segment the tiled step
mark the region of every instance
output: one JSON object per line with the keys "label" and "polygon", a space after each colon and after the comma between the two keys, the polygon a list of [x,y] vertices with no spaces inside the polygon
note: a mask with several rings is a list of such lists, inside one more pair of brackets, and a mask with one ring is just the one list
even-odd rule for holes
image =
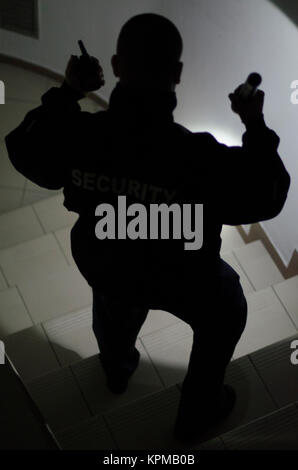
{"label": "tiled step", "polygon": [[[58,276],[53,276],[53,283],[48,282],[49,277],[38,279],[39,288],[36,295],[34,290],[26,292],[20,284],[21,297],[15,288],[0,293],[0,306],[11,313],[8,316],[4,313],[0,316],[1,326],[0,331],[7,339],[10,350],[16,361],[15,365],[22,370],[25,366],[25,374],[30,374],[30,368],[36,373],[34,364],[30,364],[30,354],[26,365],[25,357],[31,350],[21,352],[28,338],[39,338],[31,344],[39,351],[39,363],[42,364],[43,350],[51,351],[56,363],[62,366],[73,364],[84,358],[97,354],[98,349],[92,328],[91,296],[88,285],[80,287],[83,280],[77,271],[76,275],[67,272],[61,283]],[[192,330],[188,325],[169,313],[157,310],[149,312],[147,319],[139,334],[139,338],[165,387],[182,381],[187,369],[192,343]],[[247,325],[234,354],[234,358],[241,357],[294,335],[297,333],[295,326],[272,288],[268,288],[248,295],[248,320]],[[43,329],[36,335],[36,328],[19,331],[35,322],[55,316],[73,308],[76,310],[43,322]],[[48,360],[46,360],[42,372],[47,372]],[[83,300],[88,306],[82,309],[81,304]],[[74,290],[76,276],[79,277]],[[65,280],[68,279],[68,290]],[[75,270],[74,266],[67,269]],[[44,303],[45,296],[48,303]]]}
{"label": "tiled step", "polygon": [[38,411],[32,400],[7,359],[6,362],[0,366],[0,404],[1,428],[0,433],[1,437],[0,442],[0,450],[34,450],[56,449],[57,447],[53,438],[47,428],[42,416]]}
{"label": "tiled step", "polygon": [[0,291],[0,338],[4,338],[17,332],[33,326],[32,320],[18,291],[16,287],[11,288]]}
{"label": "tiled step", "polygon": [[237,346],[234,355],[234,359],[245,355],[296,334],[297,331],[290,317],[275,293],[273,289],[270,287],[247,295],[248,311],[248,317],[246,327],[242,336]]}
{"label": "tiled step", "polygon": [[221,249],[221,253],[225,253],[241,247],[245,245],[245,243],[238,231],[236,227],[224,225],[223,226],[221,234],[222,242]]}
{"label": "tiled step", "polygon": [[233,250],[233,252],[241,266],[247,275],[255,290],[260,290],[278,283],[284,280],[283,276],[278,269],[261,241],[255,241],[244,246]]}
{"label": "tiled step", "polygon": [[[104,448],[135,449],[165,449],[188,448],[188,445],[176,441],[173,436],[173,428],[180,396],[181,384],[163,388],[139,342],[138,347],[141,352],[141,364],[131,380],[127,392],[121,395],[111,394],[106,387],[104,375],[97,356],[86,359],[68,367],[31,381],[28,385],[33,397],[53,429],[57,431],[56,436],[62,447],[66,449],[100,449]],[[286,362],[288,340],[232,362],[228,367],[225,382],[233,386],[237,394],[236,406],[230,416],[222,423],[198,438],[198,443],[193,448],[215,449],[230,448],[225,436],[231,436],[240,429],[244,429],[247,424],[275,412],[286,401],[278,398],[280,389],[290,384],[292,392],[287,396],[287,401],[297,398],[298,385],[298,377]],[[268,371],[273,363],[278,364],[275,377],[273,369]],[[95,416],[88,419],[90,413]],[[292,445],[291,436],[288,445]]]}
{"label": "tiled step", "polygon": [[293,277],[288,279],[274,286],[274,289],[279,298],[287,310],[292,319],[295,324],[298,330],[298,276]]}
{"label": "tiled step", "polygon": [[10,286],[16,285],[29,279],[57,272],[68,266],[66,258],[54,235],[48,234],[43,236],[14,246],[0,251],[0,266],[4,275]]}
{"label": "tiled step", "polygon": [[226,262],[237,272],[240,277],[240,281],[244,294],[246,295],[255,291],[255,290],[251,282],[246,274],[240,265],[236,257],[233,252],[227,252],[221,254],[221,258]]}
{"label": "tiled step", "polygon": [[111,433],[119,449],[173,449],[177,447],[181,447],[181,444],[176,442],[173,436],[173,429],[180,397],[180,393],[177,387],[174,386],[161,392],[154,394],[111,412],[105,414],[105,418],[109,427]]}
{"label": "tiled step", "polygon": [[65,314],[71,312],[81,309],[90,305],[92,301],[92,294],[91,289],[79,271],[76,266],[69,266],[58,271],[50,273],[46,272],[37,276],[32,277],[27,280],[23,280],[18,283],[19,290],[34,322],[37,323],[55,318]]}
{"label": "tiled step", "polygon": [[43,415],[45,420],[54,432],[72,425],[91,417],[91,414],[73,375],[69,368],[63,368],[40,377],[32,381],[26,383],[27,389]]}
{"label": "tiled step", "polygon": [[221,436],[220,439],[223,443],[225,449],[232,450],[294,450],[298,451],[298,406],[297,402],[275,412]]}
{"label": "tiled step", "polygon": [[69,211],[63,206],[64,196],[62,193],[57,196],[40,201],[34,204],[33,207],[39,219],[45,233],[53,232],[58,230],[69,226],[73,226],[78,218],[78,214]]}
{"label": "tiled step", "polygon": [[64,315],[56,319],[51,320],[43,324],[44,329],[60,363],[63,366],[69,365],[76,362],[81,359],[87,358],[98,353],[98,347],[95,336],[92,329],[92,310],[91,306],[73,313]]}
{"label": "tiled step", "polygon": [[146,352],[138,340],[136,345],[141,354],[140,362],[136,371],[130,380],[127,391],[123,394],[117,395],[111,393],[106,386],[106,378],[98,357],[98,355],[89,358],[72,365],[71,369],[81,389],[89,408],[93,414],[97,414],[117,408],[132,401],[134,401],[144,396],[163,389],[163,385]]}
{"label": "tiled step", "polygon": [[0,215],[0,250],[13,247],[22,243],[32,241],[47,233],[58,231],[68,227],[72,227],[76,221],[78,217],[77,213],[69,212],[63,205],[64,197],[61,192],[60,194],[44,199],[34,204],[23,207]]}
{"label": "tiled step", "polygon": [[24,381],[30,381],[35,378],[60,368],[61,367],[41,325],[36,325],[36,326],[20,331],[5,338],[4,342],[6,351],[15,368]]}
{"label": "tiled step", "polygon": [[181,321],[172,325],[141,337],[141,340],[156,368],[165,386],[169,386],[177,383],[184,378],[186,372],[191,350],[193,335],[192,330],[189,325]]}
{"label": "tiled step", "polygon": [[278,407],[282,407],[298,400],[298,366],[293,364],[292,363],[290,358],[293,351],[291,345],[294,340],[298,340],[298,333],[296,335],[280,342],[251,354],[250,358],[259,375]]}
{"label": "tiled step", "polygon": [[[230,363],[227,369],[225,382],[230,385],[235,389],[237,396],[237,401],[234,409],[230,416],[223,422],[213,428],[202,436],[202,441],[207,441],[228,431],[277,409],[277,406],[271,396],[248,357],[244,357]],[[181,383],[178,387],[181,388]]]}
{"label": "tiled step", "polygon": [[44,231],[31,205],[26,207],[0,215],[0,249],[4,249],[31,240],[35,239],[43,235]]}
{"label": "tiled step", "polygon": [[112,450],[117,448],[104,420],[100,415],[84,422],[80,423],[75,426],[64,429],[54,434],[60,446],[64,450],[108,450],[106,449]]}

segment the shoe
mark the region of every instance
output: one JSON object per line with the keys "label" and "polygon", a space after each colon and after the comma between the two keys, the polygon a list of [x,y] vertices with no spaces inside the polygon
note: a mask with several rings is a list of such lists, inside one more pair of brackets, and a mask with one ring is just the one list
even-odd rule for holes
{"label": "shoe", "polygon": [[174,429],[174,437],[180,441],[188,442],[197,439],[201,436],[201,437],[214,426],[225,419],[232,411],[235,405],[237,399],[235,390],[230,386],[225,384],[219,404],[207,415],[203,416],[198,416],[197,420],[194,419],[194,413],[182,414],[181,410],[179,410]]}
{"label": "shoe", "polygon": [[135,350],[134,364],[130,370],[120,369],[115,369],[117,368],[112,369],[103,364],[102,358],[100,353],[99,358],[102,364],[104,370],[106,374],[106,384],[108,388],[112,393],[116,394],[120,394],[125,392],[128,386],[129,379],[135,371],[139,363],[140,358],[140,354],[138,350]]}

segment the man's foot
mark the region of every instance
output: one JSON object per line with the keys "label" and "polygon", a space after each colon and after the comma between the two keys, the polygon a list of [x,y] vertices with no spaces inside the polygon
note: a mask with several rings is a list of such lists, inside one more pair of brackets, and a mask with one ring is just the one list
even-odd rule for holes
{"label": "man's foot", "polygon": [[102,364],[104,370],[106,374],[107,381],[106,382],[108,388],[112,393],[119,394],[123,393],[127,390],[129,380],[131,376],[135,371],[139,363],[140,355],[139,351],[136,348],[134,352],[135,355],[133,359],[133,365],[129,369],[109,368],[104,365],[102,359],[101,354],[99,354],[99,358]]}
{"label": "man's foot", "polygon": [[198,417],[196,421],[194,418],[194,413],[191,415],[182,415],[181,411],[180,411],[175,423],[174,434],[175,438],[181,441],[188,442],[197,439],[221,421],[228,417],[228,416],[232,411],[236,402],[236,393],[232,386],[224,385],[221,399],[219,404],[212,409],[208,415]]}

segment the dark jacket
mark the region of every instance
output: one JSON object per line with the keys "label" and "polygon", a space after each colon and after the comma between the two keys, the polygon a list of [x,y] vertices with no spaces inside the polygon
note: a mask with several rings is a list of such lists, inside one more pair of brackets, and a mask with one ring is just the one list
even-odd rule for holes
{"label": "dark jacket", "polygon": [[[290,179],[277,152],[279,137],[266,127],[263,118],[256,120],[244,133],[242,147],[229,147],[218,143],[210,133],[193,133],[173,121],[173,112],[177,103],[175,93],[147,94],[130,90],[118,84],[112,93],[108,110],[93,114],[81,111],[79,105],[66,87],[50,89],[42,98],[42,105],[28,113],[21,125],[5,138],[10,159],[17,170],[36,184],[49,189],[64,188],[65,207],[81,215],[72,232],[72,251],[79,268],[90,284],[113,294],[150,299],[167,286],[170,291],[175,282],[182,286],[194,279],[211,280],[216,275],[221,243],[220,235],[222,224],[234,225],[252,223],[278,216],[286,200]],[[128,203],[138,202],[147,206],[151,203],[204,203],[204,245],[199,251],[184,251],[184,240],[98,240],[95,236],[95,208],[104,201],[116,207],[118,194],[127,196]]]}

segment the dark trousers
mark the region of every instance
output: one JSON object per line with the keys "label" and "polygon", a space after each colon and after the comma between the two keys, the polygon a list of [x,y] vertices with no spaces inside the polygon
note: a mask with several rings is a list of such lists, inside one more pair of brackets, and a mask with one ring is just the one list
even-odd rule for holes
{"label": "dark trousers", "polygon": [[[187,372],[182,385],[182,393],[180,405],[186,408],[195,404],[210,402],[218,396],[222,388],[226,368],[232,358],[234,350],[245,327],[247,316],[247,303],[240,284],[238,274],[226,263],[222,260],[218,274],[207,288],[200,289],[198,285],[196,293],[192,288],[192,294],[187,295],[185,301],[174,305],[170,298],[164,298],[155,307],[173,314],[189,324],[193,331],[193,343]],[[139,332],[148,315],[149,308],[135,308],[128,306],[113,298],[105,296],[100,292],[93,288],[93,329],[98,342],[101,355],[108,367],[120,370],[133,371],[135,366],[135,343]]]}

